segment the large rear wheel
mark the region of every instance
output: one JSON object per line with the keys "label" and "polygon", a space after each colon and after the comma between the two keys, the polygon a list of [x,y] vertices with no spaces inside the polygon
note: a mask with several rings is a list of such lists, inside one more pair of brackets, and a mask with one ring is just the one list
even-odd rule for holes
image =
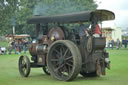
{"label": "large rear wheel", "polygon": [[55,42],[50,46],[47,58],[47,62],[48,68],[50,72],[53,77],[59,80],[68,81],[73,80],[77,76],[81,69],[82,62],[81,55],[78,48],[73,42],[66,40],[59,40]]}

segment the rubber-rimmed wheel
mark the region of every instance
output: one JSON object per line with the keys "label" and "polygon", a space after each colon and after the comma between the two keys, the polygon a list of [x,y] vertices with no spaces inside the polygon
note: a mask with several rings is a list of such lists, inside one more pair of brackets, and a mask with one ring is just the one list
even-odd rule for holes
{"label": "rubber-rimmed wheel", "polygon": [[30,61],[28,57],[26,56],[20,56],[19,60],[18,64],[19,63],[18,65],[19,69],[19,74],[20,72],[21,76],[26,77],[28,77],[30,73]]}
{"label": "rubber-rimmed wheel", "polygon": [[47,66],[43,66],[43,70],[45,74],[50,75],[50,73]]}
{"label": "rubber-rimmed wheel", "polygon": [[82,60],[80,52],[78,48],[73,42],[66,40],[59,40],[55,42],[50,46],[48,53],[47,60],[47,65],[50,72],[53,77],[59,80],[68,81],[73,80],[79,73],[81,69],[82,64]]}

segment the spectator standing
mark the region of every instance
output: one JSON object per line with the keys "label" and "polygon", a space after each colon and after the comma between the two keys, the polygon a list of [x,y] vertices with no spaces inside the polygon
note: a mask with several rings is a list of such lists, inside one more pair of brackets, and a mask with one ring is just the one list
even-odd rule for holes
{"label": "spectator standing", "polygon": [[125,37],[123,41],[122,42],[122,43],[126,49],[127,47],[127,39]]}
{"label": "spectator standing", "polygon": [[22,42],[23,41],[19,40],[18,45],[19,49],[19,53],[21,53],[22,49]]}
{"label": "spectator standing", "polygon": [[14,48],[15,54],[17,54],[17,50],[18,42],[16,40],[14,43]]}
{"label": "spectator standing", "polygon": [[28,42],[29,41],[25,40],[24,39],[23,46],[24,53],[26,53],[27,49]]}
{"label": "spectator standing", "polygon": [[12,45],[12,41],[10,41],[8,45],[8,50],[10,55],[11,53],[13,48]]}
{"label": "spectator standing", "polygon": [[108,43],[108,47],[111,48],[112,47],[111,40],[109,40]]}
{"label": "spectator standing", "polygon": [[114,40],[113,39],[111,40],[112,50],[114,47]]}
{"label": "spectator standing", "polygon": [[121,48],[120,47],[120,41],[121,40],[117,39],[116,46],[117,49]]}

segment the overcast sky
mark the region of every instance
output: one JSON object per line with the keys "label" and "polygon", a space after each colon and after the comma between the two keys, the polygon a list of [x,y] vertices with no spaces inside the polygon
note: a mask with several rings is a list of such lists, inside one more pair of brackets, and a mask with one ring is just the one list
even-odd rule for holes
{"label": "overcast sky", "polygon": [[128,0],[95,0],[98,4],[98,6],[99,4],[98,9],[106,9],[110,10],[114,12],[116,16],[114,17],[116,17],[114,21],[113,22],[115,25],[116,23],[116,26],[123,28],[121,29],[126,29],[127,28],[128,30]]}

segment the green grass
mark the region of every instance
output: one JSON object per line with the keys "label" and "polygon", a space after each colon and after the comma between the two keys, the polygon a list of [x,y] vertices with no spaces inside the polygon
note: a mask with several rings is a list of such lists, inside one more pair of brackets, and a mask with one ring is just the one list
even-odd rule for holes
{"label": "green grass", "polygon": [[6,41],[0,41],[0,47],[8,47],[8,42]]}
{"label": "green grass", "polygon": [[60,81],[56,80],[52,77],[44,74],[42,69],[40,68],[35,68],[31,69],[31,72],[29,77],[27,78],[21,77],[18,71],[18,59],[20,55],[16,54],[8,55],[0,55],[0,85],[128,85],[128,49],[123,49],[119,50],[113,49],[115,50],[108,50],[109,54],[110,52],[111,66],[111,70],[107,70],[106,75],[106,76],[97,77],[91,78],[85,78],[79,75],[74,81],[68,82]]}

